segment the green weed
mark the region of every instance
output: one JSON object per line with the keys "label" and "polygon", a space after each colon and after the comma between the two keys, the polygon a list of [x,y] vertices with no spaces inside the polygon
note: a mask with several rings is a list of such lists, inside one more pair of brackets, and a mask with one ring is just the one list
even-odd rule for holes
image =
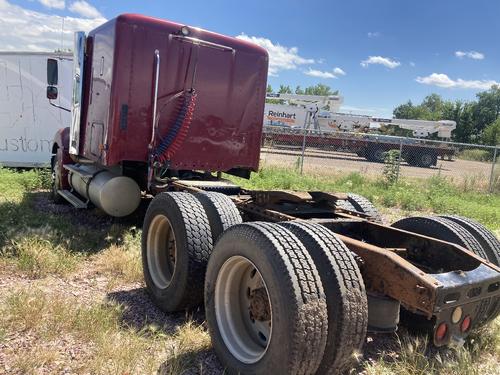
{"label": "green weed", "polygon": [[455,214],[469,217],[475,219],[494,230],[500,228],[500,195],[483,193],[475,191],[463,190],[444,177],[434,176],[427,179],[408,179],[400,178],[396,184],[388,185],[383,178],[375,179],[356,173],[352,173],[336,177],[331,177],[319,174],[300,175],[297,171],[274,167],[266,167],[258,173],[253,174],[249,180],[228,176],[232,180],[246,188],[255,189],[321,190],[326,191],[351,192],[363,195],[374,202],[377,206],[401,208],[405,211],[417,211],[430,212],[438,214]]}

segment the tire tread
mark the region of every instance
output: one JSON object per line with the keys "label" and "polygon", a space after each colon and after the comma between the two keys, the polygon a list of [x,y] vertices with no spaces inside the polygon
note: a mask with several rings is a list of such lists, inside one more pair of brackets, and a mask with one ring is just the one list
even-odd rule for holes
{"label": "tire tread", "polygon": [[325,290],[327,298],[329,325],[328,340],[323,359],[317,374],[324,374],[333,373],[343,369],[353,360],[353,354],[361,349],[365,341],[368,317],[368,312],[366,292],[361,273],[353,256],[347,247],[327,228],[319,224],[295,221],[297,222],[284,222],[280,224],[292,231],[301,241],[311,254],[315,261],[324,285],[328,285],[329,290]]}
{"label": "tire tread", "polygon": [[234,225],[242,223],[242,218],[235,204],[227,195],[216,192],[204,192],[195,194],[196,197],[204,208],[208,218],[212,235],[212,239],[214,244],[219,237],[225,230]]}
{"label": "tire tread", "polygon": [[[151,217],[159,207],[175,207],[171,211],[162,213],[168,216],[170,221],[180,212],[181,225],[185,231],[186,249],[177,249],[177,251],[186,251],[188,260],[186,277],[187,279],[185,290],[175,290],[170,293],[180,293],[179,301],[173,306],[166,306],[160,301],[155,299],[155,301],[161,309],[169,312],[190,309],[197,307],[203,302],[204,281],[207,264],[213,248],[212,236],[208,218],[202,205],[192,194],[183,192],[165,192],[157,195],[149,205],[144,221],[142,246],[143,250],[143,267],[146,269],[148,265],[146,258],[146,225],[150,223]],[[175,272],[173,277],[179,277]],[[148,284],[148,279],[146,276],[146,284]],[[149,289],[154,285],[148,285]]]}

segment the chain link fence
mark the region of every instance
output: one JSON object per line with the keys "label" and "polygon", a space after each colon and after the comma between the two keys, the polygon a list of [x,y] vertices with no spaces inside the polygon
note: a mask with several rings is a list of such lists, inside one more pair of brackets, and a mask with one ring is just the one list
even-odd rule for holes
{"label": "chain link fence", "polygon": [[263,164],[297,169],[302,173],[312,174],[337,175],[341,173],[359,172],[364,175],[384,178],[394,183],[401,178],[428,178],[434,176],[444,177],[451,182],[471,190],[475,189],[492,193],[500,193],[500,146],[488,146],[374,134],[363,133],[331,132],[325,133],[312,130],[296,129],[285,126],[266,126],[263,133],[261,159]]}

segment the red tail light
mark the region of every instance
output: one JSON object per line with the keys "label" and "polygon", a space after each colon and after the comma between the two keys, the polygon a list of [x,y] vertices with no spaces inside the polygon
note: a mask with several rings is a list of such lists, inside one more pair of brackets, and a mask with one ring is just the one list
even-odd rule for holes
{"label": "red tail light", "polygon": [[468,331],[471,325],[471,320],[470,316],[466,316],[463,320],[460,327],[462,332],[464,332]]}
{"label": "red tail light", "polygon": [[436,341],[442,341],[446,336],[448,329],[447,324],[443,322],[437,328],[435,332],[435,337]]}

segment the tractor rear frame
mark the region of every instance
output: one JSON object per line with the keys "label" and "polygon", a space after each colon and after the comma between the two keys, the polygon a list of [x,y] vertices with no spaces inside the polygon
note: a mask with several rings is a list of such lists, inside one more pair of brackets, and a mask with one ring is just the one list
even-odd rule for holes
{"label": "tractor rear frame", "polygon": [[[250,221],[280,222],[305,221],[322,225],[332,231],[354,255],[362,274],[367,293],[373,296],[383,296],[399,302],[404,309],[424,321],[435,332],[443,322],[449,327],[444,338],[438,340],[434,334],[433,341],[436,346],[461,345],[466,332],[462,332],[452,317],[458,306],[462,309],[462,316],[470,316],[475,327],[493,319],[500,313],[500,267],[457,244],[386,225],[361,212],[340,207],[338,203],[347,200],[347,194],[316,191],[304,192],[277,190],[251,190],[241,189],[238,194],[229,196],[243,215],[244,222]],[[172,183],[171,190],[203,194],[203,189],[189,181],[178,180]],[[398,320],[388,316],[388,323],[393,322],[395,331]],[[386,327],[381,329],[372,326],[373,331],[392,331]],[[235,186],[230,184],[229,188],[234,190]]]}

